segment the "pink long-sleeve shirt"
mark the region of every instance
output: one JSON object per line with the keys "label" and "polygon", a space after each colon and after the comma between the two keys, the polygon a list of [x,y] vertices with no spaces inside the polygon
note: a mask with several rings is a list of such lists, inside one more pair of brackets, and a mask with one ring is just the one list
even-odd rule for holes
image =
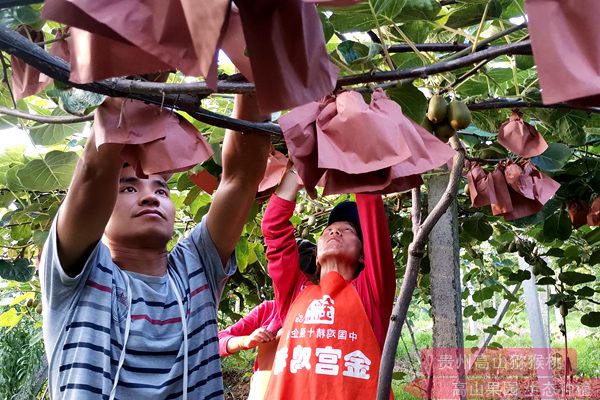
{"label": "pink long-sleeve shirt", "polygon": [[[275,333],[281,328],[282,324],[277,311],[275,300],[264,301],[253,309],[245,316],[232,325],[218,333],[219,345],[219,355],[223,357],[231,355],[227,350],[227,343],[232,337],[245,336],[249,335],[257,329],[261,327],[265,328]],[[254,372],[258,367],[258,357],[254,365]]]}
{"label": "pink long-sleeve shirt", "polygon": [[[395,295],[395,272],[389,230],[381,196],[369,194],[357,194],[356,198],[363,237],[364,269],[352,283],[356,289],[372,326],[375,335],[381,348],[383,348]],[[299,269],[299,256],[294,234],[294,228],[290,221],[295,208],[295,202],[283,199],[273,194],[266,209],[262,223],[262,230],[267,248],[268,270],[274,285],[275,297],[281,320],[284,321],[290,306],[305,286],[312,284]]]}

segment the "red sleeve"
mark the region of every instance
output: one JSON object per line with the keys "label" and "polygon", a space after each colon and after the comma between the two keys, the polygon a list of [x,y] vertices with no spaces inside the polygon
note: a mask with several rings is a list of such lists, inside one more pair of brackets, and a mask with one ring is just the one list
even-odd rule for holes
{"label": "red sleeve", "polygon": [[274,305],[274,301],[264,301],[253,309],[244,317],[239,320],[234,324],[223,330],[218,333],[219,345],[219,353],[221,357],[232,355],[227,350],[227,343],[232,337],[245,336],[250,335],[255,330],[268,323],[268,318]]}
{"label": "red sleeve", "polygon": [[295,208],[295,202],[285,200],[273,194],[268,204],[264,214],[261,226],[266,246],[266,255],[268,262],[268,272],[273,282],[276,304],[278,308],[281,321],[285,321],[288,310],[299,293],[302,286],[307,280],[299,268],[299,255],[294,233],[294,228],[290,220]]}
{"label": "red sleeve", "polygon": [[355,281],[358,293],[362,300],[380,346],[383,348],[394,300],[396,287],[395,269],[387,220],[381,195],[357,194],[356,198],[363,237],[364,270]]}

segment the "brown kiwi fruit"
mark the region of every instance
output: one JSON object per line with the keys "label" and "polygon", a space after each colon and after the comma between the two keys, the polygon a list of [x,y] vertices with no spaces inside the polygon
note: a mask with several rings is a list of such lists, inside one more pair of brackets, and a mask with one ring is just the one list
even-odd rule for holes
{"label": "brown kiwi fruit", "polygon": [[446,118],[448,109],[448,105],[445,99],[440,95],[433,95],[429,102],[427,113],[427,117],[432,123],[436,124],[440,123]]}
{"label": "brown kiwi fruit", "polygon": [[449,103],[448,109],[448,120],[450,124],[454,130],[464,129],[468,127],[472,120],[471,113],[466,105],[462,101],[454,100]]}
{"label": "brown kiwi fruit", "polygon": [[455,131],[448,123],[444,122],[444,123],[436,125],[435,128],[435,133],[436,137],[445,142],[449,142],[448,141],[455,133]]}

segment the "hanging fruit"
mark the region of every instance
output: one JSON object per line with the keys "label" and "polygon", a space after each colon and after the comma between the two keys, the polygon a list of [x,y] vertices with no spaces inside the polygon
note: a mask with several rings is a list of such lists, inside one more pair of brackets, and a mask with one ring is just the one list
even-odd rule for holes
{"label": "hanging fruit", "polygon": [[453,129],[458,130],[467,128],[471,124],[472,118],[470,111],[466,105],[462,101],[454,100],[450,102],[448,109],[448,113],[447,117],[449,122]]}
{"label": "hanging fruit", "polygon": [[427,113],[427,118],[434,124],[440,123],[445,120],[447,115],[448,105],[445,99],[440,95],[434,95],[429,102]]}

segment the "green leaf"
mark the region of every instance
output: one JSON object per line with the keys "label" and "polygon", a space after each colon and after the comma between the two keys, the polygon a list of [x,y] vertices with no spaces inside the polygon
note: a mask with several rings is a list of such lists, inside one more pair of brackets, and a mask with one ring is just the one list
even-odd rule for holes
{"label": "green leaf", "polygon": [[471,316],[476,312],[476,308],[472,305],[469,305],[465,307],[463,311],[463,315],[466,319],[467,318]]}
{"label": "green leaf", "polygon": [[11,191],[15,192],[25,190],[25,188],[17,175],[17,173],[20,169],[24,167],[23,165],[18,165],[7,170],[5,178],[6,180],[6,185]]}
{"label": "green leaf", "polygon": [[554,278],[547,276],[540,278],[537,282],[536,281],[537,285],[552,285],[556,283],[556,281]]}
{"label": "green leaf", "polygon": [[574,151],[564,144],[558,143],[550,143],[545,152],[538,156],[531,158],[531,162],[540,169],[549,172],[556,172],[561,170],[568,161]]}
{"label": "green leaf", "polygon": [[549,240],[553,240],[557,239],[561,240],[565,240],[569,238],[571,234],[572,230],[572,225],[569,217],[567,211],[562,210],[552,215],[544,222],[543,229],[544,237]]}
{"label": "green leaf", "polygon": [[48,191],[68,188],[73,173],[79,156],[73,152],[51,151],[45,155],[43,159],[36,159],[31,161],[17,171],[16,174],[23,186],[28,189],[35,191]]}
{"label": "green leaf", "polygon": [[492,298],[494,293],[494,289],[490,287],[485,287],[485,288],[478,290],[474,292],[472,297],[475,302],[480,303],[483,301],[488,300]]}
{"label": "green leaf", "polygon": [[396,22],[405,22],[415,20],[422,20],[429,21],[434,20],[439,13],[441,9],[439,2],[435,0],[407,0],[400,14],[395,19]]}
{"label": "green leaf", "polygon": [[600,241],[600,228],[595,228],[590,231],[584,235],[584,238],[589,244],[593,244],[599,241]]}
{"label": "green leaf", "polygon": [[403,114],[419,124],[422,121],[426,112],[428,103],[424,94],[411,83],[403,83],[393,88],[387,89],[386,93],[390,98],[401,106]]}
{"label": "green leaf", "polygon": [[0,25],[11,29],[15,28],[20,25],[31,25],[39,21],[40,17],[40,13],[28,5],[15,7],[6,8],[0,9]]}
{"label": "green leaf", "polygon": [[550,248],[544,255],[548,256],[557,257],[563,257],[564,255],[564,250],[560,248]]}
{"label": "green leaf", "polygon": [[369,47],[361,43],[352,40],[348,40],[340,43],[337,48],[337,51],[340,56],[342,60],[349,64],[366,60],[369,55]]}
{"label": "green leaf", "polygon": [[392,380],[401,380],[407,375],[406,372],[397,371],[392,373]]}
{"label": "green leaf", "polygon": [[4,279],[21,282],[26,282],[30,281],[33,275],[35,269],[31,266],[30,260],[21,258],[13,261],[10,260],[0,259],[0,276]]}
{"label": "green leaf", "polygon": [[600,312],[591,312],[587,314],[586,314],[581,317],[580,322],[584,325],[591,327],[600,327]]}
{"label": "green leaf", "polygon": [[487,327],[483,329],[484,332],[490,334],[494,335],[495,334],[502,329],[497,325],[493,325],[488,327]]}
{"label": "green leaf", "polygon": [[[74,134],[82,132],[85,126],[85,122],[69,124],[42,124],[34,126],[30,128],[30,133],[32,141],[37,145],[48,146],[60,143],[66,138],[71,136]],[[56,108],[52,115],[66,115],[58,108]]]}
{"label": "green leaf", "polygon": [[515,272],[513,272],[508,276],[508,280],[512,283],[522,282],[531,278],[531,274],[530,271],[526,270],[519,270]]}
{"label": "green leaf", "polygon": [[596,293],[595,290],[588,286],[585,286],[577,290],[577,295],[583,297],[591,297]]}
{"label": "green leaf", "polygon": [[568,285],[572,286],[584,283],[592,282],[596,280],[596,277],[593,275],[572,271],[566,271],[559,274],[560,281]]}
{"label": "green leaf", "polygon": [[495,308],[491,307],[486,307],[485,306],[484,311],[487,316],[487,317],[492,318],[496,316],[497,315],[497,311]]}
{"label": "green leaf", "polygon": [[493,233],[493,229],[486,219],[482,214],[479,215],[475,214],[475,216],[466,218],[462,223],[462,227],[465,233],[474,238],[480,241],[484,241],[488,240]]}
{"label": "green leaf", "polygon": [[383,16],[388,18],[393,19],[401,12],[407,1],[408,0],[369,0],[377,16]]}
{"label": "green leaf", "polygon": [[367,31],[376,28],[377,25],[371,14],[369,3],[363,2],[350,7],[346,7],[342,9],[336,9],[329,19],[335,30],[341,33],[360,31]]}
{"label": "green leaf", "polygon": [[13,327],[17,325],[21,319],[23,315],[21,314],[17,314],[17,310],[13,307],[8,310],[0,315],[0,327],[12,328]]}
{"label": "green leaf", "polygon": [[246,238],[242,236],[238,242],[235,250],[237,261],[239,271],[243,273],[248,265],[248,255],[249,249],[248,242]]}
{"label": "green leaf", "polygon": [[590,257],[588,263],[590,266],[594,266],[599,263],[600,263],[600,250],[597,250],[593,252]]}
{"label": "green leaf", "polygon": [[476,335],[468,335],[465,337],[465,341],[474,341],[478,339],[478,336]]}
{"label": "green leaf", "polygon": [[72,88],[63,91],[59,91],[60,105],[67,113],[79,116],[83,116],[91,112],[96,107],[103,103],[106,98],[106,96],[91,92],[86,91],[76,88]]}
{"label": "green leaf", "polygon": [[[459,28],[477,24],[481,21],[486,5],[484,4],[479,4],[469,5],[465,5],[457,8],[451,13],[446,24],[449,28]],[[487,19],[499,18],[502,13],[502,6],[499,0],[492,0],[488,9]]]}
{"label": "green leaf", "polygon": [[333,26],[326,15],[322,12],[320,12],[319,15],[323,29],[325,39],[325,43],[327,43],[334,33],[334,29]]}

